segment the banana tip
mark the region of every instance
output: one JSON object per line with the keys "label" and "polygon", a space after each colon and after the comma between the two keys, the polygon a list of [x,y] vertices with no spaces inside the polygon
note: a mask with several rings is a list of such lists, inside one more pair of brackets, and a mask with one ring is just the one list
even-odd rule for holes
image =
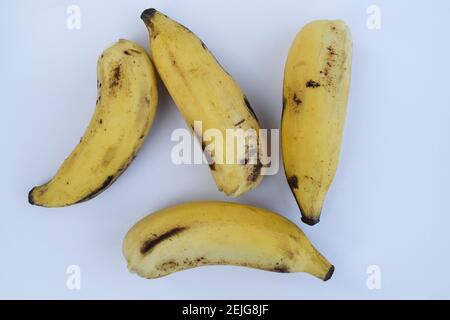
{"label": "banana tip", "polygon": [[314,226],[318,224],[320,222],[320,218],[311,218],[304,216],[302,216],[301,221],[310,226]]}
{"label": "banana tip", "polygon": [[334,273],[335,269],[336,268],[332,265],[329,270],[325,277],[324,277],[323,281],[325,282],[331,279]]}
{"label": "banana tip", "polygon": [[28,201],[31,205],[35,205],[34,197],[33,195],[33,191],[37,188],[35,187],[31,189],[28,194]]}
{"label": "banana tip", "polygon": [[141,15],[141,19],[145,22],[144,23],[148,24],[157,11],[156,9],[152,8],[151,8],[143,11]]}

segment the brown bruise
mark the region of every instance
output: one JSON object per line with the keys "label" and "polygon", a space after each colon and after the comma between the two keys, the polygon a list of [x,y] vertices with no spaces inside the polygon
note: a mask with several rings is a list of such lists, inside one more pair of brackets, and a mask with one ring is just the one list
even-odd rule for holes
{"label": "brown bruise", "polygon": [[113,175],[111,175],[107,177],[100,187],[95,190],[79,201],[76,203],[81,203],[91,199],[95,197],[101,193],[105,190],[114,182],[115,178]]}
{"label": "brown bruise", "polygon": [[118,66],[114,68],[112,72],[112,76],[110,86],[110,88],[113,88],[119,85],[120,81],[120,80],[122,76],[121,64],[118,65]]}
{"label": "brown bruise", "polygon": [[306,84],[306,87],[309,88],[316,88],[321,86],[321,84],[320,83],[313,80],[309,80]]}
{"label": "brown bruise", "polygon": [[288,181],[290,188],[294,190],[294,189],[298,189],[299,185],[298,187],[298,179],[296,175],[294,175],[290,177],[289,176]]}
{"label": "brown bruise", "polygon": [[144,242],[141,247],[140,251],[142,255],[146,255],[150,251],[159,244],[166,240],[171,238],[178,234],[187,230],[187,227],[176,227],[159,236],[157,236]]}

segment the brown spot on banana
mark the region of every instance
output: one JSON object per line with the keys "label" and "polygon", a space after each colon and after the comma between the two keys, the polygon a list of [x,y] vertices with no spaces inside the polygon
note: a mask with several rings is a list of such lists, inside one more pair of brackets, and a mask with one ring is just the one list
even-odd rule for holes
{"label": "brown spot on banana", "polygon": [[112,74],[110,85],[110,88],[113,88],[119,85],[122,74],[121,73],[121,65],[119,64],[118,66],[113,69]]}
{"label": "brown spot on banana", "polygon": [[309,80],[306,84],[306,87],[309,88],[316,88],[321,86],[321,84],[320,83],[313,80]]}
{"label": "brown spot on banana", "polygon": [[107,178],[99,188],[93,191],[85,197],[78,202],[76,203],[82,203],[87,201],[95,197],[101,193],[105,190],[114,182],[116,178],[112,175],[111,175],[107,177]]}
{"label": "brown spot on banana", "polygon": [[318,187],[322,187],[322,182],[310,176],[305,175],[304,178],[309,180],[313,183],[317,185]]}
{"label": "brown spot on banana", "polygon": [[327,48],[329,55],[333,56],[334,55],[336,54],[333,47],[331,46],[327,47]]}
{"label": "brown spot on banana", "polygon": [[117,149],[113,147],[111,147],[107,149],[102,161],[102,165],[105,167],[107,167],[111,162],[114,159]]}
{"label": "brown spot on banana", "polygon": [[187,227],[175,227],[177,228],[172,229],[161,235],[148,240],[143,243],[140,250],[141,254],[144,255],[148,254],[155,247],[162,242],[175,236],[178,234],[187,230]]}
{"label": "brown spot on banana", "polygon": [[287,251],[286,249],[286,255],[287,259],[292,260],[293,260],[295,256],[294,252],[288,249]]}
{"label": "brown spot on banana", "polygon": [[158,266],[157,269],[162,271],[166,271],[174,269],[178,267],[179,265],[179,263],[175,261],[167,261]]}
{"label": "brown spot on banana", "polygon": [[96,197],[107,189],[125,172],[133,161],[135,160],[137,154],[133,154],[126,162],[118,171],[116,175],[111,175],[102,183],[101,187],[100,187],[76,203],[77,204],[79,204],[90,200]]}
{"label": "brown spot on banana", "polygon": [[301,103],[302,105],[302,100],[298,97],[296,93],[294,93],[293,100],[294,102],[298,107]]}
{"label": "brown spot on banana", "polygon": [[288,178],[288,183],[290,187],[292,190],[297,189],[298,189],[299,185],[298,184],[298,179],[296,175],[294,175]]}
{"label": "brown spot on banana", "polygon": [[254,164],[251,172],[248,178],[248,181],[253,183],[253,182],[257,181],[261,174],[261,171],[263,167],[262,163],[259,160],[258,162],[255,166]]}
{"label": "brown spot on banana", "polygon": [[278,273],[289,273],[289,268],[284,265],[279,265],[277,266],[270,271],[272,271]]}
{"label": "brown spot on banana", "polygon": [[125,49],[124,54],[128,55],[132,55],[130,56],[134,55],[131,53],[140,54],[141,54],[141,52],[137,50],[131,48],[126,50]]}

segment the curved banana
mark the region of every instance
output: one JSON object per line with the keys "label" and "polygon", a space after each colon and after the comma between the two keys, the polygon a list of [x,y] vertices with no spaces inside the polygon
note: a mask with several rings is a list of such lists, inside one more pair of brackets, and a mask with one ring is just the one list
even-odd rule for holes
{"label": "curved banana", "polygon": [[[227,129],[240,129],[247,133],[253,131],[259,136],[260,125],[245,95],[233,79],[220,65],[202,41],[194,34],[183,26],[154,9],[148,9],[143,12],[141,16],[150,33],[150,47],[153,60],[161,78],[189,126],[198,134],[194,128],[194,122],[201,121],[203,132],[210,129],[219,130],[225,140]],[[213,162],[210,167],[216,183],[219,189],[229,196],[238,197],[256,187],[262,180],[261,170],[262,166],[260,161],[247,162],[252,154],[258,153],[258,142],[252,144],[246,141],[242,158],[236,159],[231,163],[224,158],[228,151],[235,147],[234,139],[227,139],[220,151],[216,144],[209,144],[207,152]],[[203,136],[203,148],[207,149],[208,141]],[[260,147],[264,145],[263,139],[258,139]]]}
{"label": "curved banana", "polygon": [[102,53],[98,63],[98,98],[95,112],[82,140],[65,161],[51,181],[41,186],[33,188],[29,194],[29,200],[31,204],[47,207],[64,207],[88,200],[98,195],[107,188],[125,171],[136,155],[149,131],[155,116],[158,98],[156,74],[149,57],[144,49],[135,43],[125,40],[121,40]]}
{"label": "curved banana", "polygon": [[130,271],[146,278],[156,278],[165,276],[178,271],[208,265],[231,265],[247,267],[282,273],[307,272],[325,281],[331,278],[334,268],[311,244],[305,235],[298,227],[282,216],[264,209],[227,202],[193,202],[166,209],[153,214],[140,221],[129,231],[124,240],[123,251]]}
{"label": "curved banana", "polygon": [[301,211],[303,222],[312,226],[319,222],[324,200],[336,173],[338,164],[350,86],[352,46],[350,31],[343,21],[316,21],[307,25],[297,36],[292,46],[287,60],[285,72],[282,126],[282,147],[285,169],[289,184],[295,196]]}

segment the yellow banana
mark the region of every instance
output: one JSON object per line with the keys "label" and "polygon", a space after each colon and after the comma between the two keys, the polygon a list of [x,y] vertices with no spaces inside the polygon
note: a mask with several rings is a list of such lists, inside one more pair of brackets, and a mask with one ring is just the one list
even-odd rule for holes
{"label": "yellow banana", "polygon": [[158,98],[156,74],[149,57],[144,49],[135,43],[125,40],[121,40],[103,52],[98,62],[98,98],[95,112],[82,140],[65,161],[51,181],[30,191],[28,200],[32,204],[47,207],[59,207],[68,206],[88,200],[98,195],[108,187],[125,171],[136,155],[149,131],[155,115]]}
{"label": "yellow banana", "polygon": [[282,129],[282,151],[287,179],[302,213],[302,220],[309,225],[314,225],[319,222],[324,200],[336,173],[339,160],[342,137],[346,115],[351,75],[352,44],[350,31],[343,21],[316,21],[305,26],[297,36],[290,50],[285,69]]}
{"label": "yellow banana", "polygon": [[153,214],[140,221],[128,232],[123,243],[123,253],[127,261],[129,270],[145,278],[159,278],[182,270],[209,265],[230,265],[248,267],[264,270],[284,273],[307,272],[325,281],[331,278],[334,268],[311,244],[302,231],[295,225],[284,217],[264,209],[227,202],[193,202],[166,209]]}
{"label": "yellow banana", "polygon": [[[183,26],[154,9],[147,9],[140,15],[149,30],[151,55],[160,76],[169,92],[189,126],[195,131],[194,122],[201,121],[203,131],[212,129],[217,130],[225,137],[227,129],[240,129],[246,132],[255,132],[259,135],[260,125],[245,95],[233,79],[220,65],[202,41],[194,34]],[[234,139],[227,139],[222,150],[218,150],[217,145],[210,143],[207,151],[214,163],[210,166],[214,178],[219,190],[230,196],[238,197],[256,187],[262,180],[261,171],[262,167],[261,162],[248,162],[248,158],[259,151],[258,142],[253,144],[246,142],[244,154],[241,159],[235,159],[232,164],[224,158],[228,151],[236,147]],[[208,141],[203,136],[203,149],[207,148]],[[259,138],[259,147],[263,146],[264,140]]]}

